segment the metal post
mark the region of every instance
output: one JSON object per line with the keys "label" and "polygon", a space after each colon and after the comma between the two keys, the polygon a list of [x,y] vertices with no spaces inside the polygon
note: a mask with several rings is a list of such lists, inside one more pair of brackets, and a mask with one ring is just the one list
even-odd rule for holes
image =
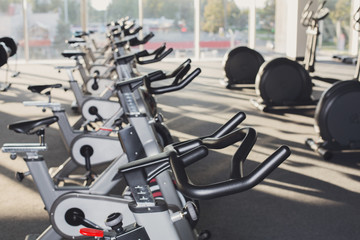
{"label": "metal post", "polygon": [[81,0],[81,7],[80,11],[81,17],[81,23],[82,29],[83,31],[87,31],[87,0]]}
{"label": "metal post", "polygon": [[254,50],[256,43],[255,45],[256,35],[256,1],[254,0],[253,1],[249,1],[249,10],[248,33],[248,44],[249,48],[253,48]]}
{"label": "metal post", "polygon": [[24,52],[25,60],[28,61],[29,61],[29,41],[28,30],[27,13],[27,0],[23,0],[23,22],[24,40]]}
{"label": "metal post", "polygon": [[194,56],[196,60],[200,59],[200,0],[194,0]]}
{"label": "metal post", "polygon": [[358,54],[358,50],[359,32],[355,31],[353,28],[354,22],[355,24],[353,17],[355,13],[360,5],[360,0],[352,0],[351,4],[350,21],[349,44],[349,54],[352,55],[356,55]]}
{"label": "metal post", "polygon": [[[138,7],[139,21],[139,25],[142,26],[143,26],[143,2],[142,0],[138,0]],[[142,29],[139,33],[139,38],[142,39],[143,39],[143,31]],[[140,45],[140,50],[143,50],[144,49],[143,45]]]}

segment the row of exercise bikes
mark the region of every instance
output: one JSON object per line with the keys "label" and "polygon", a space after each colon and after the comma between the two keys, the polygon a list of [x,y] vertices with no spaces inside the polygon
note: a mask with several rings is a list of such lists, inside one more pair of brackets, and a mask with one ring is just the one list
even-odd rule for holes
{"label": "row of exercise bikes", "polygon": [[[75,100],[71,107],[82,114],[74,125],[70,124],[65,111],[61,104],[52,101],[51,90],[68,88],[58,84],[28,86],[29,91],[49,97],[47,102],[31,101],[23,102],[27,106],[34,106],[52,111],[52,116],[35,120],[23,121],[9,124],[8,129],[20,134],[34,135],[39,140],[32,143],[5,143],[2,147],[2,151],[10,154],[11,159],[21,156],[25,162],[29,171],[15,174],[19,181],[31,174],[49,216],[49,227],[39,234],[28,234],[25,239],[53,240],[68,239],[133,239],[150,240],[169,239],[174,240],[209,239],[211,235],[209,231],[200,231],[195,227],[199,217],[199,200],[217,198],[246,191],[257,185],[292,154],[287,146],[280,147],[249,174],[244,175],[243,164],[256,141],[256,132],[254,128],[240,126],[246,117],[245,113],[239,112],[215,132],[182,142],[174,142],[161,114],[156,107],[155,96],[181,90],[200,74],[201,70],[197,68],[191,72],[191,59],[186,60],[170,73],[160,70],[145,74],[140,72],[136,66],[160,61],[173,51],[164,45],[151,52],[144,50],[135,52],[132,47],[145,44],[154,36],[150,33],[140,40],[137,33],[142,29],[127,17],[107,25],[106,45],[100,48],[92,36],[92,32],[78,32],[68,42],[71,49],[63,52],[63,56],[74,60],[75,66],[59,66],[58,71],[67,71],[70,88],[74,94]],[[231,160],[230,176],[228,180],[204,185],[194,185],[186,171],[186,167],[201,160],[205,161],[210,150],[226,148],[235,144],[239,145]],[[58,167],[49,169],[41,152],[46,151],[45,132],[47,126],[58,123],[60,135],[68,152],[68,159]],[[0,56],[5,64],[8,58],[16,53],[16,45],[12,38],[0,39]],[[125,187],[116,194],[109,194],[119,183]],[[72,74],[78,70],[82,79],[81,83],[77,82]],[[107,166],[99,172],[97,166]],[[94,123],[101,126],[94,128]]]}
{"label": "row of exercise bikes", "polygon": [[[320,33],[320,22],[328,16],[330,11],[325,7],[326,1],[321,2],[313,11],[311,7],[313,1],[309,1],[305,6],[301,15],[300,23],[306,28],[307,38],[304,59],[300,62],[281,57],[266,62],[260,53],[252,49],[242,46],[230,50],[223,59],[223,63],[225,79],[224,83],[226,87],[231,89],[236,86],[242,88],[251,86],[255,88],[257,99],[251,99],[251,104],[261,111],[270,112],[277,109],[290,110],[296,108],[315,106],[315,111],[314,117],[315,121],[314,127],[318,138],[315,140],[311,138],[306,139],[305,143],[308,147],[316,152],[326,160],[331,159],[335,153],[356,152],[360,151],[360,136],[359,111],[356,103],[360,101],[360,53],[358,58],[353,79],[347,81],[331,78],[327,78],[314,75],[318,40]],[[316,80],[332,84],[317,100],[313,98],[313,87],[317,84],[312,80]],[[353,14],[353,30],[360,33],[360,8]]]}

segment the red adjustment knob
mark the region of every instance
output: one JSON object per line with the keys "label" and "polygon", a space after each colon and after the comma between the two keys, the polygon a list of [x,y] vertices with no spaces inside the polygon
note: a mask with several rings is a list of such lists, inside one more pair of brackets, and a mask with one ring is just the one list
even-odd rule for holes
{"label": "red adjustment knob", "polygon": [[82,228],[81,230],[80,228],[80,233],[85,236],[98,237],[103,237],[104,235],[104,234],[103,230],[94,229],[90,228]]}

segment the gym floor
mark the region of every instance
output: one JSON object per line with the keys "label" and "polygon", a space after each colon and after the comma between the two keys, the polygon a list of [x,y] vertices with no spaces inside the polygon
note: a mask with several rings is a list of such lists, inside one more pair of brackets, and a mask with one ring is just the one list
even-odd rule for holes
{"label": "gym floor", "polygon": [[[242,125],[254,127],[258,134],[257,142],[247,160],[245,172],[249,172],[281,145],[289,145],[293,154],[262,183],[249,191],[212,200],[200,201],[201,213],[198,228],[211,231],[213,240],[234,239],[287,239],[298,240],[309,239],[344,240],[359,239],[360,233],[360,182],[360,159],[357,154],[335,155],[331,161],[326,161],[305,146],[304,141],[310,137],[316,138],[313,126],[314,107],[286,110],[282,109],[269,113],[260,112],[251,105],[249,100],[256,97],[255,89],[226,89],[218,82],[223,76],[221,61],[201,61],[192,63],[193,69],[200,66],[202,73],[191,84],[181,91],[157,96],[158,105],[175,140],[184,140],[206,135],[215,130],[239,111],[245,112],[247,117]],[[48,217],[31,177],[26,177],[20,184],[14,177],[14,172],[27,170],[24,161],[18,157],[15,161],[11,161],[8,154],[0,153],[0,225],[0,239],[24,239],[27,233],[41,233],[48,226]],[[36,137],[17,134],[7,129],[7,125],[16,121],[41,118],[52,115],[51,111],[42,112],[39,108],[23,106],[22,101],[35,100],[48,100],[45,96],[32,93],[26,89],[29,84],[40,84],[61,83],[67,87],[66,72],[58,73],[54,68],[59,62],[52,61],[43,63],[18,64],[19,76],[12,78],[8,72],[8,80],[13,84],[8,91],[0,93],[0,143],[26,142],[37,141]],[[221,151],[212,152],[207,159],[193,165],[188,169],[195,183],[206,183],[227,179],[229,172],[229,161],[237,146],[232,146]],[[46,140],[49,150],[43,154],[49,167],[58,165],[67,158],[67,153],[58,133],[58,128],[55,123],[46,130]],[[335,77],[343,80],[351,79],[355,69],[355,65],[347,65],[320,58],[316,68],[316,74],[325,77]],[[56,89],[52,91],[52,102],[60,102],[66,110],[72,124],[79,116],[71,111],[72,92]],[[139,67],[143,73],[159,69],[170,71],[181,63],[168,61]],[[314,81],[314,94],[317,98],[330,84]],[[0,70],[0,80],[4,81],[6,75],[5,66]],[[15,69],[14,64],[10,64],[11,69]]]}

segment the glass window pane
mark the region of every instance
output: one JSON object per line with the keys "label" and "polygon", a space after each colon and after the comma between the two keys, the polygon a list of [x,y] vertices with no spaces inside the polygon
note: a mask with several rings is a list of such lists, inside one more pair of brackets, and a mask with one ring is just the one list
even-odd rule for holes
{"label": "glass window pane", "polygon": [[17,52],[17,56],[21,58],[24,56],[23,45],[23,40],[24,36],[23,29],[23,20],[22,1],[1,1],[0,4],[0,37],[5,37],[5,36],[13,38],[15,42],[20,43]]}
{"label": "glass window pane", "polygon": [[145,47],[147,49],[154,49],[160,46],[165,42],[168,48],[172,47],[175,51],[168,57],[179,57],[186,58],[194,56],[194,0],[184,0],[180,1],[176,0],[169,0],[165,1],[161,0],[143,0],[143,12],[144,18],[143,23],[144,35],[152,31],[155,35]]}

